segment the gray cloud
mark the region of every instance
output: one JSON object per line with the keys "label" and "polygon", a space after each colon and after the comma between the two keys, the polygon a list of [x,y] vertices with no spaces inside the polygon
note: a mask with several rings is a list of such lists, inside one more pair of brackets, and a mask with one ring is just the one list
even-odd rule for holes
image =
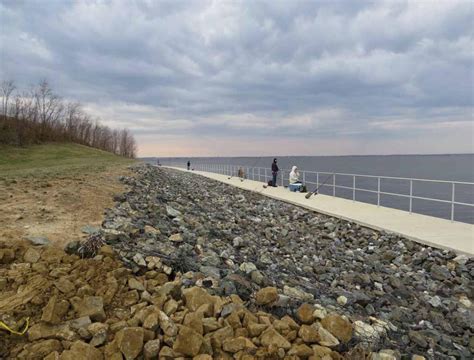
{"label": "gray cloud", "polygon": [[[433,138],[426,152],[448,151],[436,147],[438,137],[446,127],[455,141],[457,133],[472,132],[473,78],[473,9],[470,1],[333,1],[223,1],[108,1],[4,1],[0,3],[0,22],[1,78],[14,79],[22,87],[46,77],[63,96],[83,101],[88,108],[112,126],[127,126],[144,142],[151,133],[156,137],[209,135],[243,139],[247,136],[314,139],[349,137],[355,142],[384,137],[401,140],[422,134]],[[459,149],[473,150],[468,137]]]}

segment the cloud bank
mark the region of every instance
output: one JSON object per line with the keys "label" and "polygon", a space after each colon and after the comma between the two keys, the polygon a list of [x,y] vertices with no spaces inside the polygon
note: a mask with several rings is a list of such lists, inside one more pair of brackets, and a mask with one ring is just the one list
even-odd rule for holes
{"label": "cloud bank", "polygon": [[15,80],[20,88],[46,77],[59,93],[82,102],[107,125],[129,127],[136,136],[140,155],[248,155],[257,154],[294,155],[474,152],[473,101],[473,4],[469,1],[190,1],[2,1],[0,5],[0,78]]}

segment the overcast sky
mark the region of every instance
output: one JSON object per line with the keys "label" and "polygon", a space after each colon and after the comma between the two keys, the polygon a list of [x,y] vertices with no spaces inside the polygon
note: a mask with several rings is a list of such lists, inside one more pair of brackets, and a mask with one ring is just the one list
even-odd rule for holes
{"label": "overcast sky", "polygon": [[134,1],[0,0],[0,79],[13,79],[22,89],[46,77],[57,92],[66,98],[81,101],[90,112],[112,127],[128,127],[136,136],[141,156],[234,155],[312,155],[474,152],[473,95],[474,14],[472,1],[441,0],[423,1],[257,1],[253,0],[239,1]]}

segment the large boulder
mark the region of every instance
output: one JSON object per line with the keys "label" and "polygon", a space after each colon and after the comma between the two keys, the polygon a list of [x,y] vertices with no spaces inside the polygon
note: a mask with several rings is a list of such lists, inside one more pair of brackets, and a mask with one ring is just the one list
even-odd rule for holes
{"label": "large boulder", "polygon": [[77,341],[72,344],[70,349],[65,351],[60,355],[59,360],[103,360],[103,355],[101,351],[90,345],[81,341]]}
{"label": "large boulder", "polygon": [[302,325],[298,333],[299,337],[306,343],[316,343],[320,341],[320,337],[319,333],[317,329],[308,325]]}
{"label": "large boulder", "polygon": [[159,339],[155,339],[149,341],[145,343],[143,351],[145,360],[157,359],[160,349],[160,341]]}
{"label": "large boulder", "polygon": [[241,337],[226,339],[223,343],[223,350],[232,353],[236,353],[240,351],[251,349],[255,349],[256,347],[254,343],[253,345],[253,342],[247,338],[240,336]]}
{"label": "large boulder", "polygon": [[351,340],[353,331],[352,324],[347,320],[336,314],[332,314],[327,316],[321,321],[321,325],[333,335],[341,341],[345,343]]}
{"label": "large boulder", "polygon": [[77,312],[79,317],[89,316],[93,321],[98,321],[100,322],[105,320],[106,316],[104,311],[104,307],[103,298],[98,296],[85,296],[78,304]]}
{"label": "large boulder", "polygon": [[63,350],[63,348],[60,341],[55,339],[51,339],[45,340],[35,342],[31,344],[26,345],[23,351],[19,354],[17,358],[21,360],[25,359],[26,360],[41,360],[46,358],[49,354],[53,353],[57,353]]}
{"label": "large boulder", "polygon": [[115,340],[119,349],[125,358],[127,360],[132,360],[138,357],[141,352],[143,348],[144,334],[144,329],[140,327],[128,327],[119,331],[116,335]]}
{"label": "large boulder", "polygon": [[214,299],[208,292],[201,288],[197,287],[193,287],[188,289],[183,290],[184,300],[185,298],[185,304],[188,309],[193,312],[197,310],[201,306],[205,304],[214,304]]}
{"label": "large boulder", "polygon": [[73,341],[78,339],[77,334],[72,330],[68,324],[54,325],[49,324],[45,323],[39,323],[30,327],[28,331],[28,340],[33,341],[41,339],[56,339],[60,340]]}
{"label": "large boulder", "polygon": [[273,303],[277,301],[279,296],[276,288],[274,287],[265,287],[267,288],[260,289],[256,294],[256,303],[259,305],[267,305]]}
{"label": "large boulder", "polygon": [[297,318],[304,324],[310,324],[312,323],[314,319],[314,315],[313,315],[315,308],[311,305],[307,303],[303,303],[297,310],[296,313]]}
{"label": "large boulder", "polygon": [[278,348],[282,348],[286,350],[291,348],[291,346],[290,342],[277,332],[274,328],[270,327],[261,334],[260,339],[261,345],[266,346],[275,346]]}
{"label": "large boulder", "polygon": [[177,352],[186,356],[190,356],[194,357],[198,354],[202,344],[203,344],[204,338],[198,333],[192,329],[186,326],[182,326],[176,339],[173,345],[173,350]]}
{"label": "large boulder", "polygon": [[52,296],[47,304],[43,309],[41,320],[47,322],[51,324],[57,324],[61,323],[64,316],[67,312],[69,308],[69,302],[65,300],[59,300],[57,296]]}

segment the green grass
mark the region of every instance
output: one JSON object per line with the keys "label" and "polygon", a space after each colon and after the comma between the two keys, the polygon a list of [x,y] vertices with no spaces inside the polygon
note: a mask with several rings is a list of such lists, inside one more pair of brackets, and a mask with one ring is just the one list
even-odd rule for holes
{"label": "green grass", "polygon": [[134,160],[124,158],[104,151],[73,143],[49,143],[51,144],[36,145],[25,147],[19,147],[0,145],[0,178],[33,177],[45,177],[67,175],[100,171],[105,170],[107,167],[112,166],[132,164]]}

